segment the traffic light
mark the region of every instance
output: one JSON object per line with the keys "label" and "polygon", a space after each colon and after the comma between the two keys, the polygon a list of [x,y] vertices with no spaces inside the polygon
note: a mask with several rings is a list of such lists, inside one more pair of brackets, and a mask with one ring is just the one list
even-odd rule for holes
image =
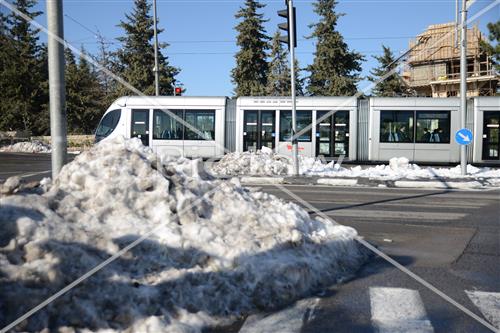
{"label": "traffic light", "polygon": [[286,18],[287,22],[285,22],[278,24],[278,28],[287,32],[287,35],[283,36],[280,37],[280,42],[287,44],[289,49],[290,49],[290,35],[291,31],[292,31],[294,38],[294,47],[297,47],[296,26],[296,21],[295,17],[296,17],[295,7],[293,7],[293,22],[291,25],[291,20],[289,16],[289,1],[285,0],[286,6],[287,4],[287,9],[281,10],[277,12],[278,16]]}
{"label": "traffic light", "polygon": [[182,94],[182,88],[180,87],[175,87],[174,90],[174,96],[181,96]]}

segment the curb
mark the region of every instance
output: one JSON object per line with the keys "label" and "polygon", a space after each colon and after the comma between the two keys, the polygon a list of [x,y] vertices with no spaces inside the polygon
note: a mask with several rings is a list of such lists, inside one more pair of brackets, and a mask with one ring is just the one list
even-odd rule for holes
{"label": "curb", "polygon": [[342,178],[320,177],[291,177],[287,176],[281,177],[270,177],[248,176],[244,176],[239,178],[241,185],[273,185],[277,184],[298,185],[310,185],[308,186],[321,185],[343,187],[367,187],[390,188],[417,188],[440,189],[483,189],[500,188],[500,183],[492,183],[487,180],[477,181],[479,180],[460,181],[443,179],[439,180],[381,180],[365,178]]}
{"label": "curb", "polygon": [[242,184],[252,185],[273,184],[283,184],[284,182],[284,177],[259,177],[243,176],[245,177],[240,177],[239,179]]}
{"label": "curb", "polygon": [[462,182],[450,182],[442,181],[444,182],[436,181],[395,181],[394,184],[395,187],[404,188],[427,188],[450,189],[476,189],[487,188],[480,183],[476,181]]}

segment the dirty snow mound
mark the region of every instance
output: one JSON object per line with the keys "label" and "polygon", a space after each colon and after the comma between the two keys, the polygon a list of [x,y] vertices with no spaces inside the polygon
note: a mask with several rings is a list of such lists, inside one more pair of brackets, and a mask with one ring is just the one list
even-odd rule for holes
{"label": "dirty snow mound", "polygon": [[14,152],[35,153],[50,153],[52,148],[48,145],[40,141],[32,141],[30,142],[19,142],[8,146],[0,147],[0,152]]}
{"label": "dirty snow mound", "polygon": [[203,327],[229,323],[242,315],[261,309],[270,309],[284,305],[322,286],[344,279],[358,269],[367,256],[355,240],[357,236],[355,229],[336,225],[320,219],[311,219],[306,211],[295,205],[261,192],[248,191],[236,182],[215,180],[203,171],[201,161],[156,156],[137,139],[129,140],[118,138],[100,143],[64,167],[57,179],[43,182],[47,192],[42,195],[16,195],[0,198],[0,327],[5,326],[82,275],[142,236],[149,235],[147,239],[79,285],[16,327],[16,331],[37,332],[47,330],[128,332],[200,332]]}
{"label": "dirty snow mound", "polygon": [[[215,163],[211,170],[214,174],[224,176],[248,175],[261,176],[272,176],[289,175],[293,174],[293,165],[290,157],[274,153],[270,148],[262,147],[262,149],[255,152],[235,152],[226,154],[219,162]],[[324,164],[318,159],[309,157],[299,156],[299,174],[315,174],[339,169],[337,164],[334,168],[334,163]]]}
{"label": "dirty snow mound", "polygon": [[214,164],[211,171],[219,175],[286,175],[293,172],[293,168],[290,158],[274,153],[269,148],[263,147],[265,149],[254,152],[235,152],[226,154],[220,161]]}
{"label": "dirty snow mound", "polygon": [[[299,156],[299,174],[304,175],[328,177],[337,177],[366,178],[386,180],[409,179],[438,179],[442,178],[461,179],[488,179],[491,186],[500,183],[500,169],[486,168],[478,168],[471,165],[467,165],[467,172],[465,176],[461,175],[460,166],[449,168],[444,167],[440,168],[424,167],[410,163],[407,157],[395,157],[390,159],[389,164],[385,164],[367,167],[356,166],[348,168],[341,167],[339,163],[332,161],[326,164],[317,158]],[[294,172],[291,158],[274,153],[268,148],[262,151],[237,153],[230,153],[224,156],[219,162],[214,164],[211,171],[216,175],[231,176],[247,175],[264,176],[290,175]]]}

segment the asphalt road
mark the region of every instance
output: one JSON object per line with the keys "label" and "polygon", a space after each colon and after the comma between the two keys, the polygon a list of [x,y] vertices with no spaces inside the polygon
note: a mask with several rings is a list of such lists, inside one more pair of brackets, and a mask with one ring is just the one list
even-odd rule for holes
{"label": "asphalt road", "polygon": [[[305,205],[312,215],[321,211],[336,222],[355,228],[364,238],[414,273],[480,317],[500,326],[500,191],[456,191],[367,188],[347,188],[312,186],[286,186],[285,190],[272,186],[259,186],[264,191],[303,205],[302,199],[315,208]],[[298,329],[290,327],[286,330],[300,332],[390,332],[396,324],[397,332],[492,332],[490,330],[413,279],[381,258],[375,256],[359,273],[353,280],[330,288],[311,298],[310,306],[306,307],[303,320]],[[473,290],[484,299],[475,304],[468,293]],[[269,314],[266,320],[272,323],[272,317],[281,318],[290,308],[282,313]],[[403,319],[402,323],[394,323],[394,318]]]}
{"label": "asphalt road", "polygon": [[12,176],[20,176],[28,181],[33,180],[39,180],[45,177],[51,177],[51,155],[49,154],[12,153],[0,153],[0,182],[2,182],[6,179]]}
{"label": "asphalt road", "polygon": [[[353,227],[368,241],[480,318],[500,327],[500,190],[464,191],[377,188],[345,188],[322,186],[254,186],[259,189],[305,206],[313,215],[320,211],[338,223]],[[222,332],[282,332],[286,333],[353,332],[492,332],[477,321],[380,257],[374,256],[352,280],[334,286],[280,311],[253,316]],[[13,175],[19,175],[28,180],[36,180],[50,176],[50,154],[39,154],[0,153],[0,182]]]}

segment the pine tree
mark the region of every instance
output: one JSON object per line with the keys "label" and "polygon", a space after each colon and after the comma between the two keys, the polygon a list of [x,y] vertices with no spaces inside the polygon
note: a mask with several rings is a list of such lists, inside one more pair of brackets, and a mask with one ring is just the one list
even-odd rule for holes
{"label": "pine tree", "polygon": [[484,52],[489,56],[490,56],[497,72],[500,72],[500,20],[494,23],[493,22],[487,23],[487,27],[489,31],[488,41],[481,41],[481,47]]}
{"label": "pine tree", "polygon": [[98,30],[96,36],[98,44],[98,54],[94,58],[99,65],[96,73],[104,95],[104,99],[103,103],[106,105],[110,105],[115,97],[115,92],[117,89],[117,83],[114,78],[109,75],[108,72],[114,73],[116,60],[115,53],[109,50],[109,46],[110,42],[107,41],[105,37],[104,38]]}
{"label": "pine tree", "polygon": [[314,12],[320,16],[320,21],[310,26],[314,30],[310,38],[316,38],[317,40],[315,55],[313,63],[306,69],[311,73],[308,79],[309,84],[307,89],[310,95],[323,96],[330,96],[351,95],[355,94],[357,90],[356,85],[360,79],[361,63],[364,59],[362,55],[354,51],[350,51],[341,34],[336,30],[338,18],[344,14],[335,13],[335,8],[337,4],[336,0],[318,0],[314,5]]}
{"label": "pine tree", "polygon": [[[145,0],[134,0],[134,8],[132,14],[126,14],[126,21],[121,21],[119,26],[125,30],[126,36],[117,39],[124,45],[116,52],[117,60],[117,66],[123,79],[146,95],[154,95],[155,91],[154,68],[154,47],[152,41],[154,35],[153,24],[153,17],[149,14],[152,6]],[[160,95],[172,95],[176,81],[175,76],[179,73],[178,69],[170,65],[167,57],[162,54],[161,49],[167,48],[167,44],[159,44],[159,58]],[[130,95],[136,94],[126,87],[120,86],[118,89],[118,95]],[[158,33],[162,32],[162,29],[158,29]]]}
{"label": "pine tree", "polygon": [[265,95],[266,91],[268,72],[268,67],[266,51],[269,49],[269,38],[266,34],[263,24],[267,21],[263,19],[263,14],[257,12],[257,10],[266,6],[255,0],[246,0],[244,7],[241,7],[235,16],[238,19],[242,19],[235,28],[238,32],[237,40],[237,44],[240,48],[235,57],[236,61],[236,66],[231,72],[232,80],[235,85],[235,96],[252,96]]}
{"label": "pine tree", "polygon": [[[372,92],[375,96],[389,97],[400,96],[407,94],[407,89],[400,75],[396,72],[388,75],[388,73],[392,71],[397,67],[397,63],[395,62],[395,58],[390,48],[382,45],[383,51],[383,56],[373,56],[379,63],[379,67],[372,69],[370,72],[372,76],[367,77],[370,82],[376,82],[380,80],[373,89]],[[385,75],[389,76],[382,79]]]}
{"label": "pine tree", "polygon": [[99,82],[97,73],[92,65],[86,60],[86,52],[83,48],[77,64],[74,54],[69,49],[65,49],[65,55],[66,67],[65,71],[66,79],[66,105],[68,125],[68,132],[75,134],[91,134],[95,129],[99,120],[106,108],[103,89]]}
{"label": "pine tree", "polygon": [[[266,92],[270,96],[290,96],[291,92],[289,59],[289,52],[282,45],[280,41],[281,34],[278,29],[272,39],[272,44],[270,56],[269,70],[268,74]],[[303,79],[300,78],[300,70],[297,59],[295,61],[295,88],[297,96],[303,95]]]}
{"label": "pine tree", "polygon": [[281,35],[279,29],[273,37],[270,58],[269,68],[266,91],[267,95],[272,96],[286,96],[290,95],[291,86],[290,81],[290,69],[288,64],[287,53],[288,53],[283,47],[279,39]]}
{"label": "pine tree", "polygon": [[[29,22],[12,12],[8,17],[2,16],[2,28],[5,32],[3,37],[8,44],[2,52],[12,57],[3,65],[2,74],[2,88],[6,90],[2,92],[1,114],[3,119],[0,125],[3,129],[28,130],[36,134],[40,134],[41,129],[37,127],[37,119],[40,117],[44,91],[40,83],[43,81],[42,72],[43,64],[41,60],[41,48],[39,44],[38,29],[33,29]],[[17,0],[13,4],[17,9],[33,19],[42,13],[31,10],[36,4],[36,0]]]}
{"label": "pine tree", "polygon": [[1,8],[0,11],[0,102],[0,130],[9,130],[13,129],[15,114],[10,106],[15,94],[12,84],[12,79],[15,74],[14,62],[13,61],[15,57],[15,52],[7,21],[7,14],[6,16]]}

